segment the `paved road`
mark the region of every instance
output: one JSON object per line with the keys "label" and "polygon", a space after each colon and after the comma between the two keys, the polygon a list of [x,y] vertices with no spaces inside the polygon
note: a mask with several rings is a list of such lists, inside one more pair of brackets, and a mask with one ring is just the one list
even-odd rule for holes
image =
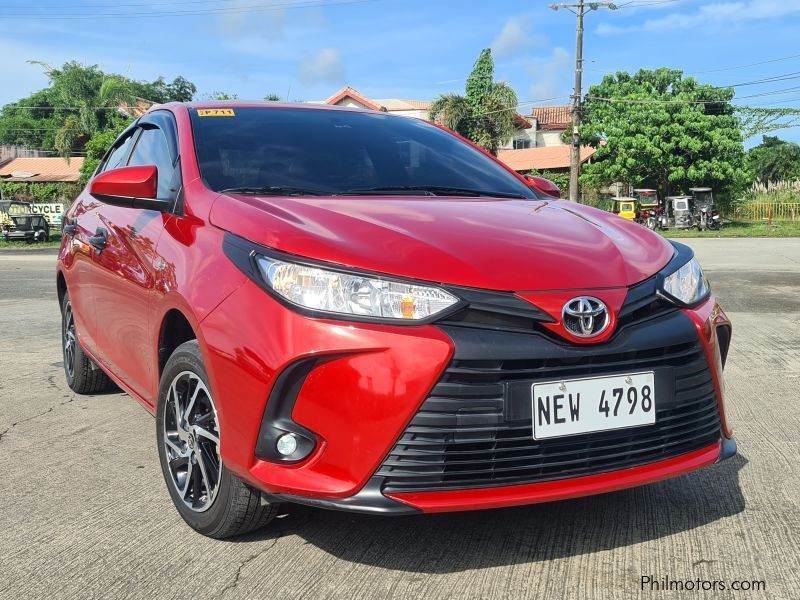
{"label": "paved road", "polygon": [[[73,396],[64,383],[59,345],[59,323],[53,283],[53,255],[0,253],[0,598],[390,598],[591,598],[638,598],[640,577],[718,580],[766,580],[766,593],[712,593],[714,598],[800,598],[800,459],[798,390],[800,378],[800,240],[719,240],[692,241],[734,323],[734,342],[727,369],[728,405],[741,450],[739,457],[706,470],[646,487],[578,500],[514,509],[424,517],[377,518],[288,506],[270,530],[237,541],[215,542],[192,533],[171,507],[156,459],[153,418],[124,393],[85,397]],[[643,596],[685,598],[693,595],[663,592]]]}

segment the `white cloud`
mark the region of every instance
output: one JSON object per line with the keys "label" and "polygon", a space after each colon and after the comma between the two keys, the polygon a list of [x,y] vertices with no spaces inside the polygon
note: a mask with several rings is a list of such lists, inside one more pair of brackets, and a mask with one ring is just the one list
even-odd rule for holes
{"label": "white cloud", "polygon": [[336,48],[323,48],[301,62],[299,68],[299,77],[300,81],[307,84],[324,83],[342,83],[345,79],[345,70],[340,51]]}
{"label": "white cloud", "polygon": [[541,36],[531,33],[531,20],[530,15],[524,14],[511,17],[506,23],[501,31],[491,44],[491,47],[495,55],[499,58],[505,58],[517,55],[526,50],[533,45],[541,44],[544,40]]}
{"label": "white cloud", "polygon": [[283,37],[286,24],[286,10],[282,8],[276,8],[272,10],[248,10],[254,5],[248,0],[230,0],[226,6],[227,10],[218,17],[221,30],[226,35],[233,38],[237,38],[243,35],[254,35],[263,39],[279,39]]}
{"label": "white cloud", "polygon": [[795,0],[740,0],[742,1],[718,2],[700,6],[693,12],[676,12],[657,19],[648,19],[642,22],[628,25],[615,25],[604,23],[598,26],[596,31],[600,34],[616,34],[637,31],[672,31],[678,29],[717,26],[726,26],[750,23],[754,21],[787,17],[796,13],[800,13],[800,3]]}
{"label": "white cloud", "polygon": [[550,57],[526,60],[525,70],[534,83],[528,88],[532,99],[539,99],[552,98],[569,93],[569,83],[572,78],[574,71],[573,59],[572,54],[562,47],[554,47]]}

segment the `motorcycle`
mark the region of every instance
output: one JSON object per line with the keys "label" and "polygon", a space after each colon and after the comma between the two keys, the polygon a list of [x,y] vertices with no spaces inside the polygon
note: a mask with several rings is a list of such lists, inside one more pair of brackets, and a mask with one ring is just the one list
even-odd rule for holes
{"label": "motorcycle", "polygon": [[714,209],[713,196],[711,188],[704,187],[702,188],[691,188],[690,193],[692,194],[693,218],[694,225],[699,231],[708,230],[719,230],[721,227],[721,217],[718,211]]}

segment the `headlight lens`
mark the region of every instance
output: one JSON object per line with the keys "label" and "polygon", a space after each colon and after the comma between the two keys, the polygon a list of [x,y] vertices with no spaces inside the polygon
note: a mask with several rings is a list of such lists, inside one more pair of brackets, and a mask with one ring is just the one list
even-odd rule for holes
{"label": "headlight lens", "polygon": [[664,278],[663,287],[665,293],[686,305],[691,305],[696,303],[708,296],[710,289],[708,283],[698,262],[694,257],[692,259],[676,271]]}
{"label": "headlight lens", "polygon": [[307,265],[292,263],[257,254],[256,261],[264,281],[271,289],[291,303],[309,309],[345,315],[403,320],[422,320],[441,312],[458,303],[459,299],[442,289],[392,281],[350,273],[334,271]]}

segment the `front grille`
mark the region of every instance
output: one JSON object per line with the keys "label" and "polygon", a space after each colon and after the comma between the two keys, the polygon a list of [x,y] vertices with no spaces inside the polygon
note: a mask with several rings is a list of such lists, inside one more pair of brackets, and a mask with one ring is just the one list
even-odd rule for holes
{"label": "front grille", "polygon": [[[655,462],[707,447],[720,440],[720,422],[713,380],[693,326],[684,314],[674,313],[660,320],[650,321],[620,332],[613,341],[596,348],[567,346],[537,334],[494,333],[495,338],[465,328],[443,327],[455,340],[456,356],[375,474],[384,478],[384,492],[447,490],[531,483],[606,472]],[[657,404],[656,423],[648,426],[537,441],[532,438],[531,409],[531,385],[537,381],[652,370],[656,373]]]}

